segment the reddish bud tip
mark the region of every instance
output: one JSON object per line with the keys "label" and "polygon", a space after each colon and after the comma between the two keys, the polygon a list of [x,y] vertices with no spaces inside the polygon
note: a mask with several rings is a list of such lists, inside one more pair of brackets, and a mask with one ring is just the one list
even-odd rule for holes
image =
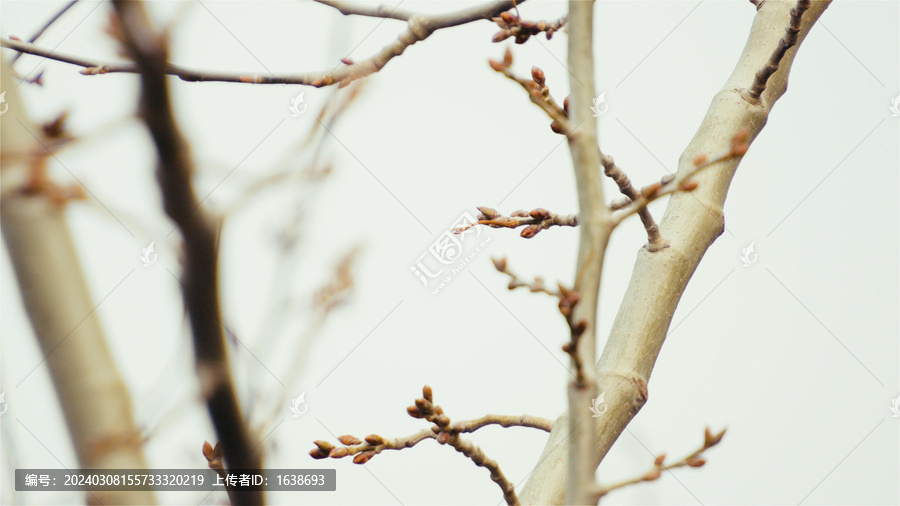
{"label": "reddish bud tip", "polygon": [[661,472],[659,469],[655,469],[651,471],[650,471],[641,478],[645,481],[653,481],[661,477]]}
{"label": "reddish bud tip", "polygon": [[701,458],[694,458],[687,462],[687,464],[691,467],[693,467],[698,468],[703,466],[706,462],[707,461]]}
{"label": "reddish bud tip", "polygon": [[367,451],[357,454],[353,459],[353,464],[364,464],[370,460],[376,454],[372,451]]}
{"label": "reddish bud tip", "polygon": [[550,218],[551,213],[547,210],[543,208],[536,208],[529,213],[532,218],[540,220],[545,220]]}
{"label": "reddish bud tip", "polygon": [[484,215],[489,219],[494,219],[500,216],[499,212],[491,208],[483,206],[480,206],[476,208]]}
{"label": "reddish bud tip", "polygon": [[545,84],[545,76],[544,72],[539,67],[533,66],[531,71],[532,73],[532,78],[539,86],[543,87]]}
{"label": "reddish bud tip", "polygon": [[367,443],[371,445],[379,445],[383,444],[384,440],[383,439],[380,435],[374,434],[372,434],[365,437],[366,444]]}
{"label": "reddish bud tip", "polygon": [[694,166],[698,167],[703,164],[708,160],[708,156],[705,154],[700,154],[696,156],[695,156],[692,162]]}
{"label": "reddish bud tip", "polygon": [[535,236],[540,230],[540,226],[536,225],[530,225],[525,227],[520,234],[521,237],[526,238],[531,238]]}
{"label": "reddish bud tip", "polygon": [[362,443],[363,441],[351,435],[341,435],[338,439],[341,443],[347,446],[353,445],[357,445]]}

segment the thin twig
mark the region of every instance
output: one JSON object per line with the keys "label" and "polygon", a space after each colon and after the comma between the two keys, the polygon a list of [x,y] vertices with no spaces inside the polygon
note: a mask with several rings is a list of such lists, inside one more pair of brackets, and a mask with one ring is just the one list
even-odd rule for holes
{"label": "thin twig", "polygon": [[521,287],[528,288],[530,292],[534,293],[543,292],[556,298],[560,297],[560,293],[549,288],[544,285],[544,281],[542,277],[536,277],[532,282],[520,280],[521,278],[508,269],[508,264],[506,258],[491,258],[495,269],[499,272],[505,274],[511,278],[507,287],[509,291]]}
{"label": "thin twig", "polygon": [[[604,168],[604,173],[616,183],[621,193],[631,201],[637,200],[641,194],[632,186],[630,179],[616,164],[612,156],[607,155],[600,151],[600,161]],[[637,212],[643,224],[648,236],[648,249],[652,252],[660,250],[667,247],[668,243],[660,234],[658,225],[655,222],[648,208],[644,207]]]}
{"label": "thin twig", "polygon": [[571,136],[572,126],[568,117],[568,98],[564,100],[564,104],[561,108],[550,94],[549,88],[546,84],[546,78],[543,70],[537,67],[532,67],[532,80],[515,75],[512,71],[513,55],[511,50],[508,46],[501,61],[490,59],[489,64],[492,69],[520,85],[528,94],[531,101],[542,109],[551,119],[551,129],[554,133]]}
{"label": "thin twig", "polygon": [[367,436],[363,440],[350,435],[345,435],[338,438],[343,446],[337,446],[326,441],[315,441],[316,448],[309,452],[314,459],[341,458],[352,455],[354,464],[364,464],[383,450],[400,450],[412,447],[427,439],[435,439],[441,444],[447,444],[470,459],[473,463],[488,470],[492,480],[502,489],[507,505],[519,505],[514,486],[504,475],[496,461],[487,457],[481,449],[473,443],[460,437],[461,433],[473,432],[488,425],[500,425],[504,427],[520,426],[540,429],[549,432],[553,423],[549,420],[527,415],[516,416],[486,415],[478,419],[453,423],[440,406],[434,404],[432,389],[426,385],[423,389],[423,397],[415,400],[415,405],[407,407],[407,413],[414,418],[424,419],[434,424],[428,429],[424,429],[410,436],[390,439],[374,434]]}
{"label": "thin twig", "polygon": [[[173,75],[190,82],[223,82],[265,84],[297,84],[321,87],[338,83],[343,86],[379,71],[393,58],[403,53],[407,47],[427,38],[438,30],[494,17],[514,6],[512,0],[503,0],[447,14],[430,16],[406,13],[391,15],[393,19],[407,20],[407,29],[393,42],[371,57],[357,62],[341,65],[331,70],[292,75],[263,75],[194,70],[167,63],[162,70],[165,74]],[[140,68],[133,63],[110,64],[51,51],[26,42],[2,39],[0,46],[62,62],[84,67],[81,73],[87,75],[114,73],[140,73]],[[359,7],[360,12],[348,12],[354,14],[362,14],[370,9]],[[345,4],[340,3],[344,9],[352,9]]]}
{"label": "thin twig", "polygon": [[494,209],[484,206],[476,207],[480,212],[476,217],[478,221],[466,225],[453,230],[454,233],[459,234],[477,225],[485,225],[494,228],[512,228],[525,227],[519,235],[524,238],[532,238],[542,230],[556,226],[574,227],[578,225],[578,216],[573,214],[559,215],[542,208],[537,208],[530,211],[518,210],[507,216],[502,215]]}
{"label": "thin twig", "polygon": [[631,485],[647,481],[653,481],[660,478],[663,471],[670,471],[673,469],[681,467],[693,467],[698,468],[703,466],[707,461],[701,457],[703,452],[719,443],[724,436],[725,430],[713,435],[708,427],[705,429],[704,442],[699,448],[683,458],[671,464],[665,465],[664,463],[666,455],[664,454],[657,456],[651,469],[642,475],[600,488],[600,498],[606,495],[611,491]]}
{"label": "thin twig", "polygon": [[[250,442],[231,377],[218,295],[217,250],[217,226],[215,221],[205,213],[195,193],[191,182],[193,167],[188,144],[180,132],[174,118],[165,71],[168,50],[165,38],[153,29],[143,4],[126,0],[114,0],[122,42],[141,70],[141,112],[158,152],[159,162],[157,174],[166,212],[180,230],[184,243],[184,272],[182,276],[183,295],[186,309],[190,317],[196,365],[208,411],[223,448],[224,459],[230,469],[261,469],[261,457]],[[228,491],[234,504],[262,504],[263,495],[260,489],[242,488]]]}
{"label": "thin twig", "polygon": [[[810,0],[799,0],[794,8],[790,12],[791,15],[789,23],[785,30],[785,34],[779,41],[777,46],[766,65],[756,73],[754,82],[751,88],[745,92],[751,102],[757,103],[765,89],[767,81],[778,69],[781,61],[788,49],[794,46],[797,42],[799,32],[803,13],[810,7]],[[756,5],[758,10],[761,6],[761,3]]]}
{"label": "thin twig", "polygon": [[[37,41],[49,27],[53,24],[67,11],[79,1],[77,0],[72,0],[66,4],[52,17],[28,39],[29,44]],[[21,57],[22,53],[16,53],[10,60],[11,65]]]}
{"label": "thin twig", "polygon": [[730,149],[712,158],[705,155],[699,155],[693,161],[694,168],[681,176],[668,179],[668,183],[664,180],[642,188],[639,197],[616,211],[612,218],[612,223],[615,227],[626,217],[639,212],[653,201],[670,194],[685,191],[692,191],[698,187],[697,182],[690,179],[709,167],[723,161],[742,157],[749,148],[749,129],[743,128],[732,137]]}

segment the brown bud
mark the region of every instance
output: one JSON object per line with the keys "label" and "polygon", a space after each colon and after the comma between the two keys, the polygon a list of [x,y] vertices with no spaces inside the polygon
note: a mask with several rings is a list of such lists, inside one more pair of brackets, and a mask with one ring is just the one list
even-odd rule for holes
{"label": "brown bud", "polygon": [[699,185],[698,181],[692,180],[688,180],[680,182],[679,189],[683,191],[692,191],[696,189]]}
{"label": "brown bud", "polygon": [[351,435],[341,435],[338,439],[341,443],[347,446],[353,445],[357,445],[362,443],[363,441]]}
{"label": "brown bud", "polygon": [[510,47],[507,47],[504,54],[503,62],[504,66],[508,67],[512,65],[513,61],[513,55]]}
{"label": "brown bud", "polygon": [[662,185],[658,182],[657,182],[642,188],[641,192],[642,196],[648,199],[654,197],[659,190]]}
{"label": "brown bud", "polygon": [[520,234],[520,236],[527,239],[534,237],[542,228],[538,225],[530,225],[525,227]]}
{"label": "brown bud", "polygon": [[569,109],[569,96],[566,96],[563,102],[563,108],[564,112],[568,115]]}
{"label": "brown bud", "polygon": [[564,129],[555,121],[550,122],[550,127],[553,132],[557,134],[564,135],[565,133]]}
{"label": "brown bud", "polygon": [[665,453],[658,455],[654,462],[655,466],[659,467],[663,466],[666,455]]}
{"label": "brown bud", "polygon": [[495,60],[489,59],[489,64],[492,69],[498,72],[503,72],[506,68],[502,63]]}
{"label": "brown bud", "polygon": [[445,413],[444,412],[441,406],[437,405],[436,405],[434,409],[434,413],[437,415],[441,415]]}
{"label": "brown bud", "polygon": [[587,325],[586,320],[580,320],[573,326],[572,331],[573,335],[577,337],[581,335],[586,331]]}
{"label": "brown bud", "polygon": [[356,455],[353,459],[353,464],[364,464],[370,460],[375,455],[375,451],[365,451]]}
{"label": "brown bud", "polygon": [[447,427],[450,423],[450,419],[446,414],[442,414],[437,417],[436,422],[436,423],[442,427]]}
{"label": "brown bud", "polygon": [[407,408],[407,412],[411,417],[419,419],[426,417],[423,413],[418,410],[416,406],[410,406],[408,407]]}
{"label": "brown bud", "polygon": [[428,385],[424,385],[423,390],[423,397],[430,402],[433,402],[433,393],[432,388]]}
{"label": "brown bud", "polygon": [[708,156],[705,154],[700,154],[696,156],[695,156],[693,160],[693,165],[698,167],[703,164],[708,160]]}
{"label": "brown bud", "polygon": [[544,87],[545,83],[545,75],[542,69],[538,68],[540,67],[533,66],[531,72],[532,74],[532,78],[537,85]]}
{"label": "brown bud", "polygon": [[725,428],[717,434],[713,435],[708,427],[705,429],[704,444],[704,448],[709,448],[719,443],[723,437],[725,432]]}
{"label": "brown bud", "polygon": [[375,434],[372,434],[365,437],[365,440],[368,444],[373,445],[380,445],[384,443],[384,442],[383,438],[379,435]]}
{"label": "brown bud", "polygon": [[500,14],[501,19],[505,22],[510,24],[514,24],[515,23],[515,19],[513,15],[509,12],[505,11]]}
{"label": "brown bud", "polygon": [[701,458],[693,458],[686,463],[691,467],[693,467],[698,468],[703,466],[706,462],[707,461]]}
{"label": "brown bud", "polygon": [[214,452],[213,448],[209,443],[205,441],[203,444],[202,449],[202,453],[207,460],[212,460],[214,457]]}
{"label": "brown bud", "polygon": [[313,442],[318,448],[325,452],[329,452],[330,450],[334,448],[334,445],[326,441],[318,440],[317,440]]}
{"label": "brown bud", "polygon": [[505,257],[500,259],[496,258],[491,258],[491,259],[496,270],[500,272],[505,272],[507,268],[507,261]]}
{"label": "brown bud", "polygon": [[314,459],[321,459],[326,458],[328,457],[328,453],[327,453],[322,450],[318,448],[313,448],[309,453],[310,456]]}
{"label": "brown bud", "polygon": [[645,481],[653,481],[661,477],[661,472],[659,469],[655,469],[650,471],[641,478]]}
{"label": "brown bud", "polygon": [[437,437],[437,440],[439,444],[447,444],[449,441],[451,437],[449,433],[445,432],[441,432]]}
{"label": "brown bud", "polygon": [[540,220],[545,220],[550,218],[551,213],[547,210],[543,208],[536,208],[529,213],[532,218]]}
{"label": "brown bud", "polygon": [[346,447],[335,447],[330,451],[328,456],[331,458],[341,458],[346,456],[350,453]]}
{"label": "brown bud", "polygon": [[530,217],[529,213],[523,210],[517,210],[510,214],[512,215],[509,216],[516,217]]}
{"label": "brown bud", "polygon": [[423,398],[419,398],[415,400],[416,406],[421,413],[429,414],[433,412],[434,407],[433,403]]}
{"label": "brown bud", "polygon": [[732,148],[732,152],[736,155],[741,156],[745,155],[749,148],[749,144],[745,143],[736,143],[738,144],[733,144]]}
{"label": "brown bud", "polygon": [[431,428],[431,429],[434,434],[438,434],[442,432],[442,428],[440,426],[436,425],[432,425]]}
{"label": "brown bud", "polygon": [[351,58],[347,57],[341,59],[341,62],[347,65],[352,65],[354,62]]}
{"label": "brown bud", "polygon": [[500,213],[494,209],[484,206],[480,206],[476,208],[489,219],[494,219],[500,216]]}
{"label": "brown bud", "polygon": [[512,34],[509,30],[503,29],[495,34],[492,38],[492,42],[496,43],[504,40],[512,36]]}

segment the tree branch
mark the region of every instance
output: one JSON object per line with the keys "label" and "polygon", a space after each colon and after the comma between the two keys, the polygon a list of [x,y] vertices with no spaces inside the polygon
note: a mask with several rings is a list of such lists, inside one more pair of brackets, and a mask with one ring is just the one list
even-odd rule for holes
{"label": "tree branch", "polygon": [[[662,233],[670,242],[670,247],[653,253],[643,249],[639,251],[632,277],[598,365],[599,385],[605,394],[608,410],[602,417],[603,423],[594,427],[600,444],[592,469],[596,467],[630,421],[646,401],[648,382],[679,300],[691,276],[708,248],[723,231],[723,207],[729,185],[741,159],[736,157],[719,163],[715,171],[706,171],[696,177],[698,187],[691,197],[678,192],[672,196],[659,226]],[[714,98],[697,133],[680,157],[678,174],[686,174],[695,170],[694,159],[703,153],[720,153],[727,149],[736,133],[748,127],[750,140],[755,138],[764,126],[773,105],[784,93],[788,76],[797,48],[787,50],[777,70],[769,79],[759,104],[750,103],[741,96],[740,90],[753,85],[756,70],[763,67],[778,44],[784,27],[790,20],[793,2],[766,0],[756,15],[745,47],[732,75]],[[569,422],[562,418],[555,423],[539,464],[521,492],[522,502],[528,504],[561,504],[565,499],[566,483],[571,477],[567,470],[571,456],[564,451]],[[830,2],[814,2],[803,17],[797,43],[798,47]],[[574,26],[574,19],[570,19],[570,37]]]}
{"label": "tree branch", "polygon": [[570,72],[569,119],[573,127],[567,137],[576,178],[579,207],[579,226],[580,234],[576,273],[573,290],[578,296],[568,320],[571,331],[571,349],[567,350],[573,356],[572,367],[577,376],[568,384],[568,476],[569,480],[564,499],[569,504],[597,503],[595,472],[599,451],[596,426],[597,422],[590,411],[591,399],[599,395],[595,372],[592,367],[579,367],[580,364],[593,364],[596,360],[597,318],[600,282],[604,257],[611,231],[610,214],[605,202],[601,179],[596,120],[592,114],[591,108],[595,94],[593,44],[593,0],[569,0],[568,55],[567,66]]}
{"label": "tree branch", "polygon": [[[30,121],[13,78],[14,74],[4,55],[0,55],[0,85],[7,103],[1,120],[0,153],[0,227],[25,309],[57,395],[79,467],[101,469],[146,468],[140,431],[135,425],[130,396],[110,351],[96,307],[97,303],[88,286],[66,218],[66,199],[60,200],[50,184],[35,184],[36,175],[45,174],[47,159],[55,154],[50,151],[47,134]],[[91,504],[154,504],[153,491],[93,491],[84,501]],[[9,403],[16,406],[14,396]]]}
{"label": "tree branch", "polygon": [[[182,276],[183,298],[190,319],[197,370],[210,415],[223,449],[225,460],[229,469],[261,469],[261,457],[251,444],[234,390],[223,330],[218,294],[217,249],[217,224],[202,208],[193,190],[191,178],[193,167],[188,144],[179,131],[171,106],[166,76],[167,45],[163,35],[153,29],[143,4],[126,0],[114,0],[121,40],[141,70],[141,113],[156,146],[159,158],[157,174],[166,212],[180,230],[184,243],[184,272]],[[262,490],[240,488],[231,494],[235,504],[260,504],[263,500]]]}
{"label": "tree branch", "polygon": [[[320,3],[338,8],[344,14],[374,15],[407,21],[407,29],[393,42],[371,57],[364,60],[343,65],[333,70],[281,76],[193,70],[167,63],[160,69],[163,73],[176,76],[188,82],[223,82],[265,84],[299,84],[321,87],[339,83],[343,86],[379,71],[393,58],[403,53],[407,47],[427,38],[437,30],[456,26],[483,19],[490,19],[515,6],[513,0],[505,0],[441,15],[428,16],[399,11],[377,13],[379,8],[353,7],[341,2],[325,1]],[[81,73],[87,75],[114,73],[141,73],[139,65],[129,63],[119,64],[108,64],[52,51],[21,41],[1,39],[0,46],[62,62],[84,67]]]}
{"label": "tree branch", "polygon": [[390,439],[374,434],[365,437],[365,441],[350,435],[345,435],[338,438],[344,446],[337,447],[326,441],[315,441],[316,448],[310,451],[310,456],[315,459],[338,458],[354,455],[353,462],[357,464],[364,464],[383,450],[400,450],[412,447],[427,439],[435,439],[442,445],[447,444],[473,461],[477,466],[486,468],[489,472],[492,480],[502,489],[507,505],[519,505],[514,486],[502,473],[497,462],[487,457],[482,450],[471,442],[460,437],[460,433],[473,432],[487,425],[498,424],[504,427],[517,426],[537,428],[546,431],[550,430],[551,421],[527,415],[517,416],[490,415],[474,420],[452,423],[441,407],[434,404],[432,389],[426,385],[423,389],[423,397],[415,400],[415,405],[407,408],[408,414],[414,418],[424,419],[434,424],[431,428],[422,430],[410,436]]}

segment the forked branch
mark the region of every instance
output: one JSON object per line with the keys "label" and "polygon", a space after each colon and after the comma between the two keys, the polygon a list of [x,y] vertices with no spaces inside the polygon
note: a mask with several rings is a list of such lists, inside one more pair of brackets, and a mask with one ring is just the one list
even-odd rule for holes
{"label": "forked branch", "polygon": [[504,498],[509,505],[519,504],[513,485],[501,471],[497,462],[487,457],[481,449],[470,441],[461,438],[459,434],[472,432],[489,425],[499,425],[503,427],[517,426],[535,428],[549,432],[553,422],[543,418],[527,415],[516,416],[488,415],[475,420],[452,422],[440,406],[434,404],[432,389],[426,385],[423,389],[423,397],[416,399],[414,405],[407,408],[407,412],[412,418],[425,419],[433,424],[430,428],[422,430],[410,436],[398,438],[386,438],[376,434],[369,435],[362,439],[349,435],[340,436],[338,439],[343,446],[337,446],[326,441],[315,441],[316,448],[310,451],[310,456],[315,459],[353,457],[354,464],[364,464],[383,451],[410,448],[427,439],[435,439],[438,443],[450,446],[467,457],[478,466],[488,469],[492,480],[503,490]]}

